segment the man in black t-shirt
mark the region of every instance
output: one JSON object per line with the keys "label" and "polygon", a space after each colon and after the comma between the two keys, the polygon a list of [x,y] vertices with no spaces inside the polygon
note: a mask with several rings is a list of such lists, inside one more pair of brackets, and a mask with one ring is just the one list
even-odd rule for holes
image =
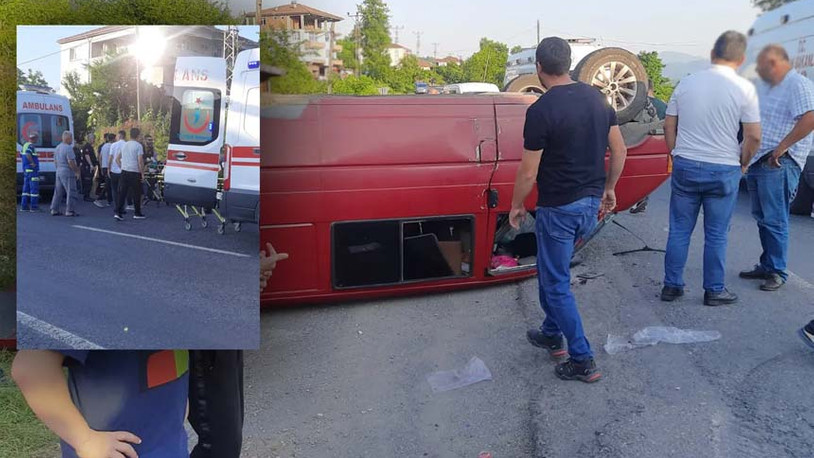
{"label": "man in black t-shirt", "polygon": [[85,143],[81,149],[80,153],[78,156],[81,174],[82,188],[85,201],[90,202],[94,201],[90,196],[93,180],[95,170],[98,164],[94,148],[95,138],[95,134],[91,132],[87,134]]}
{"label": "man in black t-shirt", "polygon": [[[571,52],[569,44],[561,38],[548,37],[537,46],[536,65],[539,80],[548,91],[527,109],[524,131],[524,155],[517,174],[510,216],[510,224],[517,229],[526,214],[524,203],[536,183],[538,192],[536,218],[538,278],[540,300],[545,316],[542,327],[527,332],[527,338],[533,345],[546,349],[554,359],[570,355],[568,360],[557,365],[554,373],[562,379],[594,382],[602,378],[594,362],[593,353],[584,333],[580,316],[570,286],[570,263],[575,243],[595,229],[599,212],[612,212],[616,205],[615,187],[624,167],[626,148],[615,114],[603,94],[593,87],[570,79]],[[609,146],[611,151],[609,174],[605,174],[605,156]],[[568,342],[568,352],[564,350],[563,334]]]}

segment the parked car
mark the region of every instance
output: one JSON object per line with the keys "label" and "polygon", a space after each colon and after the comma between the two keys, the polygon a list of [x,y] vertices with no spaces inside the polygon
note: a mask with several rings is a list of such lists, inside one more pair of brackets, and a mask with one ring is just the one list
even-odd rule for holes
{"label": "parked car", "polygon": [[427,83],[423,82],[416,82],[415,85],[415,94],[427,94],[429,89],[429,85]]}
{"label": "parked car", "polygon": [[[532,230],[513,234],[507,222],[515,178],[523,152],[522,133],[526,111],[536,95],[500,93],[433,97],[276,96],[271,105],[261,109],[261,246],[268,242],[291,257],[274,272],[275,280],[261,296],[262,305],[268,306],[346,300],[442,291],[513,281],[535,275],[536,240]],[[630,146],[627,163],[617,189],[618,211],[630,209],[663,183],[669,175],[669,155],[663,135],[651,134]],[[492,263],[505,255],[517,261],[515,265]],[[537,199],[533,192],[526,203],[532,209]],[[577,251],[587,243],[589,237],[577,243]]]}
{"label": "parked car", "polygon": [[[620,124],[628,122],[641,112],[647,102],[647,72],[636,55],[622,48],[603,47],[594,39],[568,39],[572,54],[571,75],[573,79],[595,86],[607,96],[608,102],[616,111]],[[527,92],[539,94],[545,92],[536,74],[536,48],[527,48],[509,56],[506,66],[504,85],[504,92]]]}
{"label": "parked car", "polygon": [[450,84],[444,86],[443,93],[448,94],[462,94],[485,93],[497,93],[501,91],[495,84],[479,82],[467,82],[465,83]]}
{"label": "parked car", "polygon": [[[788,53],[796,70],[814,81],[814,0],[799,0],[763,14],[758,18],[748,32],[747,60],[741,70],[743,76],[758,83],[759,78],[756,72],[757,57],[762,48],[771,43],[782,44]],[[814,150],[809,155],[800,182],[797,195],[791,206],[791,213],[814,216]]]}

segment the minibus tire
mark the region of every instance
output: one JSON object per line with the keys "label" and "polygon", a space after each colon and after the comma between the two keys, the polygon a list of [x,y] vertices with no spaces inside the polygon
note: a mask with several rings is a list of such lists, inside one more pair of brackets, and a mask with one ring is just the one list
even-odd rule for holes
{"label": "minibus tire", "polygon": [[541,94],[545,92],[545,90],[542,86],[537,75],[535,74],[525,74],[517,77],[508,83],[504,88],[504,92],[509,92],[532,93]]}
{"label": "minibus tire", "polygon": [[[625,98],[628,103],[626,107],[621,109],[616,109],[618,124],[623,124],[632,120],[645,107],[647,100],[647,74],[643,65],[636,55],[624,49],[611,47],[599,49],[589,54],[579,62],[572,73],[573,78],[586,84],[593,85],[606,94]],[[616,75],[612,75],[613,80],[604,87],[599,86],[603,82],[598,82],[595,78],[603,67],[610,65],[616,63]],[[627,80],[631,75],[635,77],[635,81],[621,84],[613,77],[617,77],[621,80]],[[620,91],[620,87],[627,90],[636,89],[633,96]]]}

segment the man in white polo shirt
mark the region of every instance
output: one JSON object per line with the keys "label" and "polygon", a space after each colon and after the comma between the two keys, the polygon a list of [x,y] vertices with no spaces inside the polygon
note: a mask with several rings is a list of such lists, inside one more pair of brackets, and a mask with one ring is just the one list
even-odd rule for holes
{"label": "man in white polo shirt", "polygon": [[[665,259],[664,287],[661,294],[662,301],[672,301],[684,295],[683,272],[687,259],[690,240],[700,209],[704,208],[704,265],[703,270],[704,304],[710,306],[729,304],[737,302],[737,296],[726,289],[724,280],[725,258],[729,225],[736,201],[740,179],[758,148],[760,140],[760,114],[757,93],[753,84],[736,74],[736,70],[745,60],[746,36],[730,30],[718,38],[711,53],[712,68],[694,74],[683,79],[675,90],[668,106],[664,129],[668,146],[672,152],[674,166],[671,180],[670,227]],[[741,123],[744,131],[744,142],[739,146],[738,134]]]}
{"label": "man in white polo shirt", "polygon": [[143,219],[147,218],[141,213],[141,193],[143,177],[143,148],[140,142],[139,144],[140,132],[138,128],[130,128],[130,140],[123,145],[119,154],[116,160],[117,165],[121,167],[122,172],[117,196],[115,218],[120,221],[123,220],[123,214],[124,206],[128,196],[134,201],[135,210],[134,219]]}
{"label": "man in white polo shirt", "polygon": [[109,171],[112,196],[115,214],[116,205],[118,201],[118,196],[122,169],[121,171],[120,163],[117,160],[121,152],[121,149],[126,142],[126,133],[124,130],[120,130],[117,137],[117,141],[111,144],[109,151]]}

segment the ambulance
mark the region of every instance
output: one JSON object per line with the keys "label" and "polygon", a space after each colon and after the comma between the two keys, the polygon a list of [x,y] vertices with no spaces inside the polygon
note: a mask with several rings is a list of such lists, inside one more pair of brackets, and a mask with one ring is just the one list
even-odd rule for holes
{"label": "ambulance", "polygon": [[[746,61],[740,70],[741,75],[760,85],[756,68],[758,55],[765,46],[771,44],[780,44],[785,48],[796,71],[814,81],[814,0],[799,0],[760,15],[748,32],[748,44],[746,52]],[[814,219],[814,148],[809,153],[805,166],[802,172],[796,196],[790,207],[791,214],[810,215]]]}
{"label": "ambulance", "polygon": [[40,135],[34,146],[38,154],[40,169],[40,189],[47,188],[53,188],[55,181],[55,173],[54,152],[55,148],[61,141],[62,133],[66,130],[73,132],[73,123],[70,105],[68,98],[51,92],[46,88],[26,86],[26,90],[17,91],[17,122],[16,169],[18,190],[22,188],[23,180],[22,159],[20,154],[25,143],[29,141],[29,133],[36,132]]}
{"label": "ambulance", "polygon": [[[225,59],[212,57],[179,57],[176,62],[174,77],[173,102],[167,160],[164,170],[164,198],[167,203],[174,204],[184,217],[187,231],[191,228],[187,206],[191,206],[195,214],[200,214],[195,207],[212,211],[220,222],[217,232],[224,234],[227,221],[233,223],[237,232],[243,222],[258,222],[260,152],[259,119],[259,72],[260,64],[259,47],[239,52],[233,67],[230,96],[226,98],[226,86],[227,64]],[[208,225],[203,217],[202,226]]]}

